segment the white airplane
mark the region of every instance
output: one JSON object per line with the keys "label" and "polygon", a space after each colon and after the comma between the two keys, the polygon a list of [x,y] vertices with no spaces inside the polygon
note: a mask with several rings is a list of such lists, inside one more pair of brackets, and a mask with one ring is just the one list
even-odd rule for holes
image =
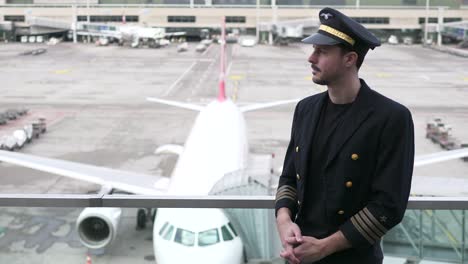
{"label": "white airplane", "polygon": [[79,35],[99,37],[99,44],[105,43],[106,46],[109,40],[117,40],[121,44],[130,43],[130,47],[136,48],[143,44],[145,44],[151,47],[157,47],[166,46],[171,42],[165,38],[184,36],[186,32],[168,32],[163,28],[144,27],[136,25],[114,25],[95,23],[79,22],[81,23],[77,23],[77,34]]}
{"label": "white airplane", "polygon": [[[220,85],[218,98],[205,107],[186,103],[148,97],[148,101],[199,111],[197,118],[184,146],[165,145],[159,148],[155,152],[169,151],[178,154],[179,157],[169,182],[165,177],[128,172],[78,163],[4,151],[0,151],[0,161],[5,162],[102,185],[101,193],[109,193],[113,190],[120,190],[134,194],[153,195],[208,195],[212,187],[227,174],[248,168],[248,145],[244,112],[297,102],[299,99],[252,104],[239,107],[225,96],[225,69],[224,54],[225,40],[221,46],[221,64]],[[222,209],[177,209],[159,208],[153,224],[153,242],[157,264],[188,263],[238,264],[243,262],[243,242]],[[121,214],[121,208],[86,208],[80,214],[77,220],[77,230],[82,244],[91,249],[104,249],[115,239]],[[147,218],[144,209],[139,209],[137,218],[144,222]]]}

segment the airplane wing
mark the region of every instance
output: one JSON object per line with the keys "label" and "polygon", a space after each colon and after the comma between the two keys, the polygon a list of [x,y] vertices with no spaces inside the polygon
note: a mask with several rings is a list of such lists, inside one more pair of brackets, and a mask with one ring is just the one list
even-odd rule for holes
{"label": "airplane wing", "polygon": [[467,157],[468,157],[468,148],[461,148],[461,149],[439,152],[425,155],[417,156],[415,157],[414,166],[416,167],[444,161],[458,158]]}
{"label": "airplane wing", "polygon": [[0,150],[0,161],[59,175],[75,179],[102,185],[136,194],[149,195],[157,195],[165,193],[169,180],[165,177],[150,175],[128,172],[96,166],[73,162],[41,157],[25,154],[9,152]]}
{"label": "airplane wing", "polygon": [[200,111],[204,108],[203,106],[187,103],[176,101],[167,100],[158,98],[150,97],[146,97],[147,101],[149,101],[178,107],[187,109],[191,110]]}
{"label": "airplane wing", "polygon": [[253,111],[256,110],[261,109],[268,108],[281,105],[293,103],[296,103],[302,99],[292,99],[290,100],[286,100],[276,101],[265,103],[257,103],[240,107],[240,111],[243,112]]}
{"label": "airplane wing", "polygon": [[454,177],[441,177],[419,176],[414,176],[412,180],[411,195],[422,196],[434,196],[457,197],[463,197],[468,195],[468,180],[461,177],[460,178]]}

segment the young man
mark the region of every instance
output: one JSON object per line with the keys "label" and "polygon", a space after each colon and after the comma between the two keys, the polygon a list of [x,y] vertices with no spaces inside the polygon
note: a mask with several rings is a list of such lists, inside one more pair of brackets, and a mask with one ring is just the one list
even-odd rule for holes
{"label": "young man", "polygon": [[287,151],[276,197],[277,226],[284,248],[280,255],[290,263],[365,264],[382,263],[383,255],[380,246],[380,239],[389,230],[401,221],[406,209],[411,184],[414,156],[414,129],[411,115],[407,108],[370,89],[364,80],[358,78],[358,71],[368,50],[380,46],[379,40],[360,24],[334,9],[326,8],[318,12],[321,24],[317,33],[302,41],[314,45],[314,50],[308,60],[311,64],[314,83],[328,86],[328,91],[306,98],[299,102],[295,110],[290,143]]}

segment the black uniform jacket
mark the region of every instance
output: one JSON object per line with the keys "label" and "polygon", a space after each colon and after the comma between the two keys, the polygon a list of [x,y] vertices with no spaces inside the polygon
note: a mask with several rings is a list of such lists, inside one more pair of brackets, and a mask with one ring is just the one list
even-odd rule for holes
{"label": "black uniform jacket", "polygon": [[[361,261],[355,263],[380,263],[382,257],[379,242],[383,235],[402,220],[406,208],[410,190],[414,158],[414,130],[411,114],[407,108],[370,89],[362,79],[358,95],[349,110],[345,113],[344,120],[336,130],[329,154],[326,160],[324,174],[327,197],[325,204],[326,220],[343,233],[353,247],[345,252],[339,252],[348,259],[341,263],[348,263],[358,255]],[[305,180],[309,177],[314,177],[314,172],[309,171],[309,155],[313,150],[312,141],[322,105],[327,102],[327,91],[304,99],[297,104],[294,115],[290,142],[287,150],[276,196],[276,211],[283,207],[289,208],[295,220],[300,220],[307,208],[302,207],[306,190]],[[314,202],[308,200],[305,206]]]}

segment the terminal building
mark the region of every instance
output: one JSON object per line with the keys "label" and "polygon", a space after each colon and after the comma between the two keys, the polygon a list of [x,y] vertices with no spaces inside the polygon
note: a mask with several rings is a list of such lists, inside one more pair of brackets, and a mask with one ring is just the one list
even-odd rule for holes
{"label": "terminal building", "polygon": [[[188,38],[199,38],[210,32],[217,32],[220,25],[221,17],[225,16],[228,30],[243,34],[257,35],[258,40],[266,42],[277,36],[299,38],[316,30],[318,23],[317,15],[319,10],[325,6],[335,7],[364,25],[384,41],[390,36],[411,37],[416,42],[421,41],[426,29],[429,33],[429,38],[436,39],[432,34],[442,28],[444,41],[460,41],[467,38],[468,19],[468,0],[390,0],[386,1],[368,0],[206,0],[80,0],[69,1],[48,0],[0,0],[0,22],[3,26],[3,32],[0,30],[0,38],[14,40],[18,40],[20,35],[30,35],[46,33],[63,32],[66,28],[59,30],[45,29],[26,30],[31,27],[30,18],[47,18],[71,24],[76,21],[77,23],[136,24],[146,27],[161,27],[169,31],[185,31]],[[430,26],[424,27],[426,20]]]}

